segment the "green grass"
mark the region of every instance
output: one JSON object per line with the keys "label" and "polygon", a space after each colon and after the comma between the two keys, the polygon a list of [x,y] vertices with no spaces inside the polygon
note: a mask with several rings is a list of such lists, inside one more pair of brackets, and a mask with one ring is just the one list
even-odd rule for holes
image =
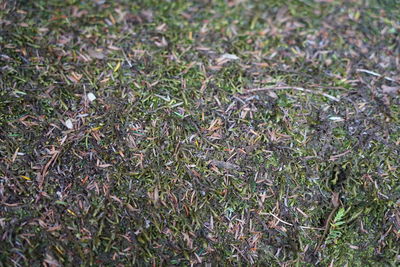
{"label": "green grass", "polygon": [[[111,266],[186,266],[209,263],[225,266],[270,265],[274,266],[381,265],[395,266],[399,264],[400,206],[399,156],[400,133],[399,91],[390,94],[381,88],[399,86],[399,11],[384,1],[241,1],[51,1],[6,1],[0,3],[0,254],[0,266],[54,265]],[[283,86],[307,89],[279,89],[249,93],[248,89]],[[227,54],[238,56],[237,60],[224,60]],[[91,103],[86,96],[92,92],[97,98]],[[334,193],[339,194],[338,208],[334,204]],[[69,119],[73,124],[73,130],[65,126]],[[378,77],[362,69],[382,75]]]}

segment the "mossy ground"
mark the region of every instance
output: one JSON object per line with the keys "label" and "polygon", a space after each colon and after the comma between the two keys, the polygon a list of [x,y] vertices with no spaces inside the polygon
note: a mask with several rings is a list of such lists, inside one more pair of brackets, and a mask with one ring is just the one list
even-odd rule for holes
{"label": "mossy ground", "polygon": [[[323,266],[400,265],[400,209],[400,103],[399,99],[400,17],[397,1],[315,1],[309,0],[269,1],[76,1],[10,1],[0,3],[0,266],[78,265],[109,266],[188,266],[207,263],[229,266],[267,265],[300,266],[319,264]],[[97,97],[93,102],[88,99],[90,93]]]}

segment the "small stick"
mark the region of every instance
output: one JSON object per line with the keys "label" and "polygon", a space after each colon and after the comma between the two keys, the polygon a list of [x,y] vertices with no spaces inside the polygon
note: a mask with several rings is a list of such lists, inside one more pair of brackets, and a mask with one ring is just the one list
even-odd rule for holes
{"label": "small stick", "polygon": [[365,73],[375,76],[379,77],[383,77],[384,79],[394,82],[398,82],[395,79],[388,77],[382,75],[378,73],[364,69],[358,69],[355,71]]}
{"label": "small stick", "polygon": [[339,102],[339,98],[332,96],[323,92],[317,91],[315,91],[308,89],[300,87],[284,86],[279,86],[275,87],[265,87],[249,89],[244,92],[247,93],[254,93],[272,90],[291,90],[289,89],[300,91],[309,93],[322,95],[334,101]]}
{"label": "small stick", "polygon": [[326,221],[325,226],[324,232],[315,250],[316,251],[320,250],[328,234],[331,227],[330,226],[332,225],[330,225],[337,210],[339,206],[335,207],[334,207],[330,213]]}
{"label": "small stick", "polygon": [[[263,215],[269,215],[273,217],[278,220],[278,221],[282,223],[293,227],[294,225],[283,220],[279,218],[279,217],[272,213],[267,213],[261,212],[258,214]],[[298,226],[302,229],[306,229],[317,230],[323,231],[326,229],[322,228],[313,227],[305,226]]]}
{"label": "small stick", "polygon": [[[336,90],[348,90],[347,88],[336,86],[326,86],[314,84],[310,85],[307,86],[311,87],[316,88],[322,88]],[[348,80],[347,82],[349,82]]]}
{"label": "small stick", "polygon": [[315,250],[315,251],[319,251],[320,250],[328,235],[331,227],[331,223],[334,219],[334,214],[335,216],[336,212],[340,206],[340,197],[339,193],[337,193],[333,192],[332,198],[331,201],[333,208],[328,217],[325,224],[325,229],[323,234]]}
{"label": "small stick", "polygon": [[124,57],[128,64],[131,69],[132,67],[132,65],[125,52],[123,48],[122,50]]}

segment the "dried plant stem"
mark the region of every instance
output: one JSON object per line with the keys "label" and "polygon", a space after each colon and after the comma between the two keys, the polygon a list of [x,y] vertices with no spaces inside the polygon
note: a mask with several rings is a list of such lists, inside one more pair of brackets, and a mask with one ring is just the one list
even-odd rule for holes
{"label": "dried plant stem", "polygon": [[[283,220],[279,218],[279,217],[272,213],[267,213],[261,212],[258,214],[263,215],[269,215],[273,217],[278,220],[278,221],[282,223],[290,226],[294,226],[294,225]],[[314,227],[306,226],[298,226],[302,229],[307,229],[323,231],[326,229],[323,228]]]}
{"label": "dried plant stem", "polygon": [[266,91],[275,90],[295,90],[309,93],[314,94],[316,94],[324,96],[334,101],[339,102],[339,98],[332,96],[323,92],[317,91],[312,90],[300,87],[286,86],[278,86],[274,87],[265,87],[249,89],[246,90],[245,93],[254,93]]}
{"label": "dried plant stem", "polygon": [[384,76],[378,73],[364,69],[358,69],[355,71],[365,73],[378,77],[382,77],[387,80],[394,82],[396,82],[396,80],[392,78]]}

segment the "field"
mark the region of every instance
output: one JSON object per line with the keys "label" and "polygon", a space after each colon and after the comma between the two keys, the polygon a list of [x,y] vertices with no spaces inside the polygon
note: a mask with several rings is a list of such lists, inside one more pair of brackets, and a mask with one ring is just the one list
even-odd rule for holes
{"label": "field", "polygon": [[43,0],[31,1],[2,0],[0,4],[0,266],[400,266],[400,12],[398,0],[280,0],[114,1]]}

